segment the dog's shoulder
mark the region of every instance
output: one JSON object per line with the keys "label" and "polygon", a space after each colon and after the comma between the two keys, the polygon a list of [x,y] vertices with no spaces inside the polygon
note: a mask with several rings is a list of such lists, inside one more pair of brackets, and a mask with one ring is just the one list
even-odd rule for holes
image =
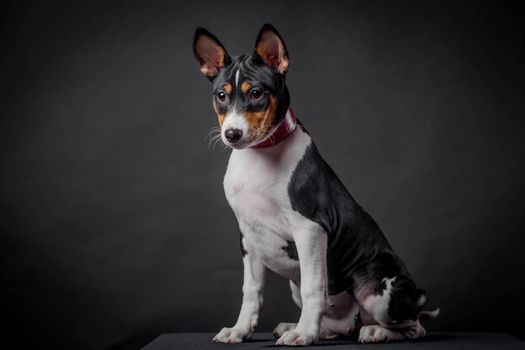
{"label": "dog's shoulder", "polygon": [[355,212],[358,206],[355,201],[330,166],[322,157],[315,143],[312,141],[305,150],[301,159],[298,163],[291,176],[288,186],[288,192],[292,208],[311,220],[320,224],[326,232],[334,231],[331,223],[340,210],[342,214],[351,215]]}

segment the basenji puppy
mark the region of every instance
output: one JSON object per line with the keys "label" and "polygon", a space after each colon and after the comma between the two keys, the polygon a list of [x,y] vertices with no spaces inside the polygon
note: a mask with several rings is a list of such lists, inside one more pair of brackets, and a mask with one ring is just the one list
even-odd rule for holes
{"label": "basenji puppy", "polygon": [[226,197],[239,223],[244,274],[242,307],[234,327],[224,328],[212,339],[216,342],[237,343],[249,339],[257,324],[263,301],[263,290],[267,268],[289,280],[293,300],[302,311],[297,323],[280,323],[274,330],[277,345],[308,345],[322,338],[356,335],[361,343],[382,342],[423,337],[426,333],[420,322],[422,318],[436,317],[440,310],[421,311],[428,300],[423,290],[417,288],[407,269],[390,245],[375,221],[353,198],[328,164],[324,161],[311,137],[290,109],[290,99],[285,80],[289,64],[289,55],[283,39],[272,25],[267,24],[259,31],[253,53],[231,57],[216,37],[202,27],[196,30],[193,47],[202,72],[213,84],[212,103],[220,125],[220,139],[232,150],[223,184]]}

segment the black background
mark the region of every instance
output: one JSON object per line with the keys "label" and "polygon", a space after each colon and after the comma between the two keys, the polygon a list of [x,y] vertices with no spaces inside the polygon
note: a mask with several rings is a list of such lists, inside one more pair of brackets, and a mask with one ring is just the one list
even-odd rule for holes
{"label": "black background", "polygon": [[[523,263],[525,172],[525,98],[524,12],[513,2],[404,1],[302,2],[269,1],[203,2],[148,1],[3,2],[1,14],[2,46],[2,89],[0,169],[1,188],[0,289],[1,346],[46,348],[109,349],[137,348],[162,332],[216,331],[235,322],[241,299],[242,268],[236,223],[223,195],[222,180],[229,152],[207,146],[206,133],[217,124],[211,105],[210,84],[200,74],[190,48],[195,27],[204,26],[218,36],[232,55],[252,51],[256,34],[265,21],[273,23],[285,38],[291,58],[288,80],[294,111],[311,133],[320,150],[355,197],[378,222],[420,286],[427,290],[432,306],[442,306],[442,316],[427,324],[430,330],[503,331],[525,338],[524,312],[525,276]],[[269,282],[259,330],[271,330],[279,321],[294,321],[298,316],[285,280],[273,276]]]}

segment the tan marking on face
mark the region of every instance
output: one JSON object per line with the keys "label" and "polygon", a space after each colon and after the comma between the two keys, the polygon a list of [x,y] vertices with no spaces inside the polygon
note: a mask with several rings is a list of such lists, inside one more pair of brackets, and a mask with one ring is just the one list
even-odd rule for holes
{"label": "tan marking on face", "polygon": [[266,110],[258,112],[245,112],[244,117],[248,125],[248,132],[251,138],[256,139],[261,139],[266,135],[270,128],[275,118],[276,108],[277,104],[277,100],[274,96],[270,96],[270,101]]}
{"label": "tan marking on face", "polygon": [[228,95],[231,94],[232,90],[233,90],[233,86],[230,84],[228,83],[223,86],[223,89]]}
{"label": "tan marking on face", "polygon": [[243,82],[241,86],[241,89],[243,93],[247,93],[250,90],[251,86],[249,83],[245,82]]}
{"label": "tan marking on face", "polygon": [[220,126],[222,127],[223,123],[224,123],[225,115],[219,113],[216,104],[215,99],[212,100],[213,107],[217,115]]}

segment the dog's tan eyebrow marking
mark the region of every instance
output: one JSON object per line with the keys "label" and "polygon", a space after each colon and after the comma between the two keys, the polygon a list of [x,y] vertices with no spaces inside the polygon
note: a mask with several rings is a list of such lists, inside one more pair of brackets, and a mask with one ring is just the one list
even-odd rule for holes
{"label": "dog's tan eyebrow marking", "polygon": [[251,86],[249,83],[245,82],[243,82],[241,86],[241,91],[242,89],[243,93],[247,93],[250,90]]}
{"label": "dog's tan eyebrow marking", "polygon": [[230,83],[228,83],[223,86],[223,90],[228,94],[231,94],[233,87]]}

